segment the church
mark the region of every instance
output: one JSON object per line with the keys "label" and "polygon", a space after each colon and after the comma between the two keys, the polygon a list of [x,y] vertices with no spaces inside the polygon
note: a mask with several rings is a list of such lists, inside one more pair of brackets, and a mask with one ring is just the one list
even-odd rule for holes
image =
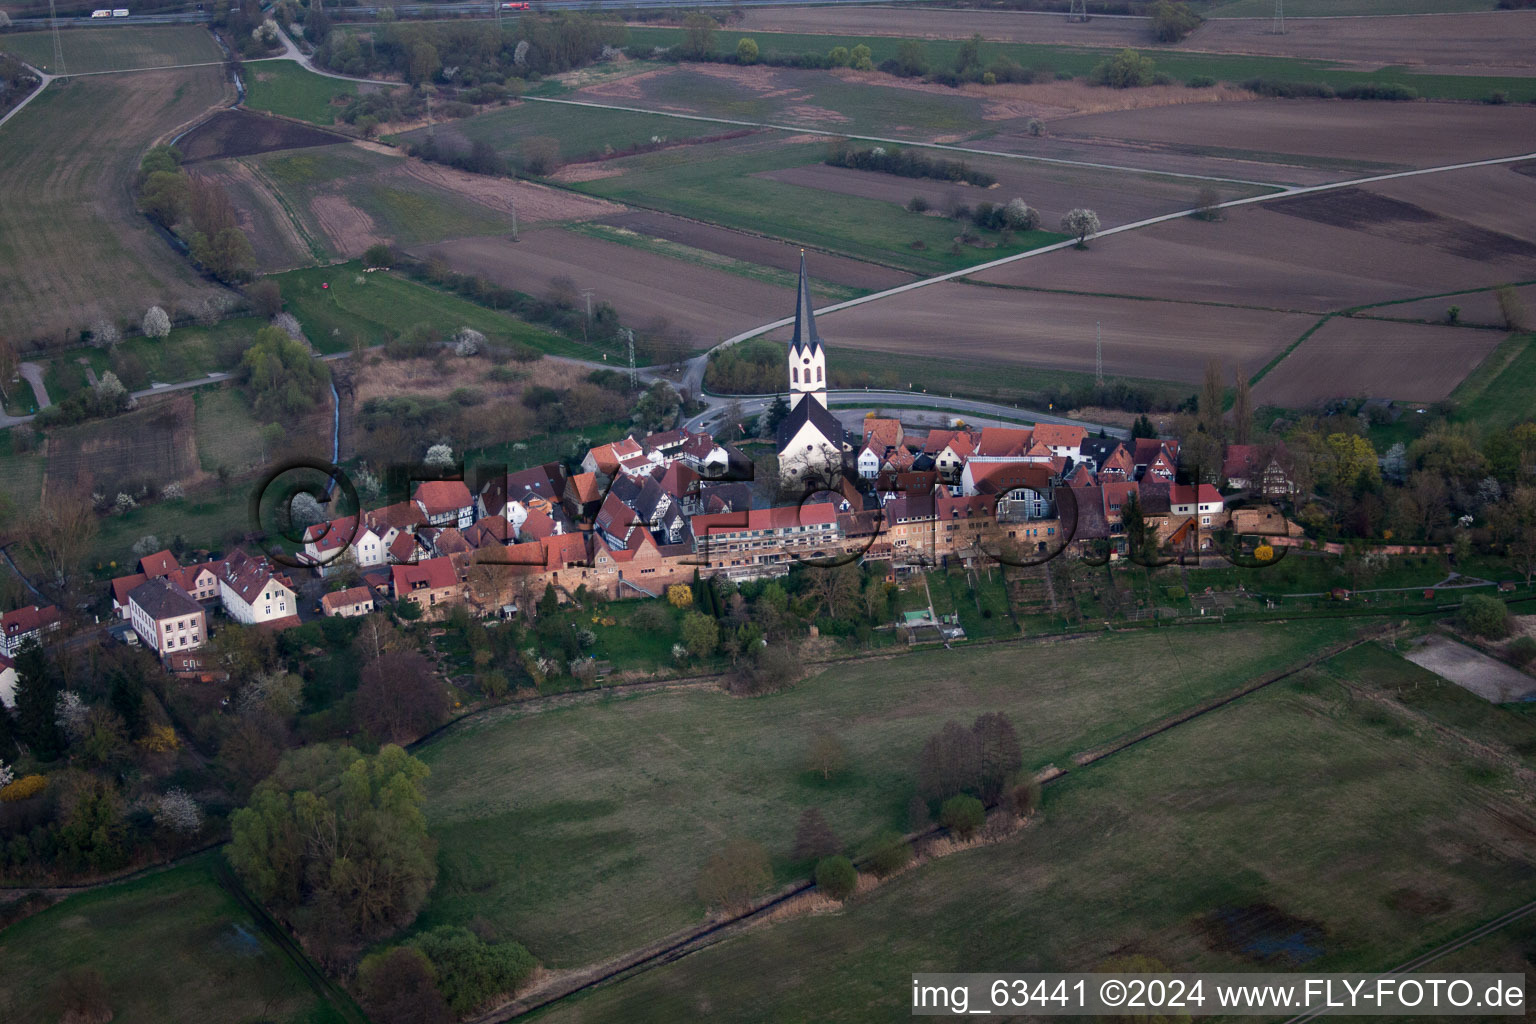
{"label": "church", "polygon": [[848,450],[843,427],[827,407],[825,347],[817,332],[804,252],[802,250],[794,328],[788,347],[787,358],[790,409],[777,428],[778,463],[781,483],[785,490],[802,490],[809,484],[819,487],[832,487],[843,474],[845,454]]}

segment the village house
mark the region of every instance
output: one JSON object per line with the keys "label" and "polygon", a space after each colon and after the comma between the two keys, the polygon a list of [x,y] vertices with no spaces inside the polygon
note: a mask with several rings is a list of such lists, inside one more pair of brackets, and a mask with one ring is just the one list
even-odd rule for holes
{"label": "village house", "polygon": [[62,618],[59,609],[54,605],[45,606],[29,605],[6,613],[0,617],[0,654],[13,658],[27,640],[36,638],[40,644],[44,636],[58,630],[62,625]]}
{"label": "village house", "polygon": [[430,618],[439,617],[447,606],[458,603],[463,597],[462,585],[457,571],[448,557],[424,560],[412,565],[395,565],[391,567],[391,586],[394,597],[397,601],[409,600],[420,608],[424,616]]}
{"label": "village house", "polygon": [[323,614],[329,617],[355,617],[368,614],[375,608],[371,589],[365,586],[360,586],[325,594],[321,599],[320,604]]}
{"label": "village house", "polygon": [[428,526],[442,527],[451,526],[461,529],[468,528],[474,522],[476,506],[467,486],[462,480],[421,481],[416,487],[413,499],[425,518]]}
{"label": "village house", "polygon": [[238,549],[218,564],[219,597],[227,615],[237,623],[285,628],[299,623],[297,598],[290,580],[275,573],[265,558],[251,556]]}
{"label": "village house", "polygon": [[14,708],[16,703],[16,690],[18,682],[18,677],[14,662],[10,657],[0,653],[0,701],[6,708]]}
{"label": "village house", "polygon": [[583,472],[589,474],[601,474],[611,478],[618,474],[620,461],[644,454],[641,445],[630,436],[622,440],[601,445],[591,448],[584,457],[581,464]]}
{"label": "village house", "polygon": [[1222,469],[1222,478],[1230,489],[1256,492],[1261,497],[1272,500],[1285,500],[1294,497],[1297,490],[1284,466],[1288,454],[1283,444],[1276,444],[1271,450],[1255,445],[1234,445],[1227,446]]}
{"label": "village house", "polygon": [[796,557],[823,557],[836,553],[839,545],[836,509],[831,501],[697,516],[691,522],[698,560],[702,565],[735,579],[782,574]]}
{"label": "village house", "polygon": [[177,650],[192,650],[201,647],[207,640],[207,622],[205,610],[186,590],[167,577],[157,577],[141,584],[128,595],[130,623],[142,642],[157,654],[163,656]]}
{"label": "village house", "polygon": [[1052,455],[1063,458],[1078,459],[1082,445],[1087,436],[1087,431],[1084,427],[1059,424],[1040,423],[1033,428],[1033,441],[1042,445],[1049,449]]}

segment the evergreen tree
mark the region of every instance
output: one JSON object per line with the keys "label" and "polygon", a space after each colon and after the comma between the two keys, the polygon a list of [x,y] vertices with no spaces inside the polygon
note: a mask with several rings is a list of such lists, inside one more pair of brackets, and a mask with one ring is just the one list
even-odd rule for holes
{"label": "evergreen tree", "polygon": [[114,670],[109,695],[109,706],[122,718],[130,738],[137,738],[142,735],[145,723],[143,705],[143,683],[137,676],[121,669]]}
{"label": "evergreen tree", "polygon": [[16,723],[18,736],[38,759],[47,761],[57,758],[64,750],[64,739],[57,725],[55,705],[63,684],[42,646],[34,639],[28,641],[17,654],[15,664],[17,674],[16,705]]}
{"label": "evergreen tree", "polygon": [[770,436],[775,435],[779,425],[789,413],[789,405],[782,394],[778,394],[765,412],[766,434]]}

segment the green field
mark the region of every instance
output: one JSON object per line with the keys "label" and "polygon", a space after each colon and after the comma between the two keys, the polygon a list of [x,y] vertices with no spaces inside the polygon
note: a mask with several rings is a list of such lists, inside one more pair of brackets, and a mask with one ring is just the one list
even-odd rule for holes
{"label": "green field", "polygon": [[1454,390],[1450,398],[1455,407],[1453,418],[1485,427],[1507,427],[1536,416],[1536,334],[1517,334],[1509,337]]}
{"label": "green field", "polygon": [[48,1007],[52,986],[67,969],[88,968],[101,972],[115,1024],[163,1024],[174,1021],[268,1021],[285,1024],[339,1024],[346,1019],[319,998],[298,968],[262,933],[254,919],[217,883],[213,869],[217,854],[207,854],[185,865],[137,880],[74,896],[1,932],[0,1017],[13,1024],[52,1024],[61,1018]]}
{"label": "green field", "polygon": [[325,125],[334,125],[337,112],[333,100],[356,95],[358,87],[355,83],[326,77],[307,70],[298,63],[285,60],[247,62],[244,66],[247,92],[245,105],[251,109]]}
{"label": "green field", "polygon": [[[1493,0],[1289,0],[1284,7],[1285,15],[1292,18],[1451,13],[1494,10]],[[1200,9],[1206,18],[1272,18],[1274,11],[1273,0],[1213,0],[1209,7]]]}
{"label": "green field", "polygon": [[21,431],[31,429],[24,426],[0,431],[0,480],[5,480],[5,495],[17,511],[25,513],[28,509],[34,509],[40,501],[46,460],[39,450],[18,453],[15,448]]}
{"label": "green field", "polygon": [[[786,144],[775,138],[754,137],[641,155],[613,162],[622,175],[577,184],[579,190],[623,203],[665,211],[732,228],[768,235],[882,264],[923,272],[943,272],[1061,240],[1064,236],[1042,231],[1017,234],[1010,245],[984,249],[964,245],[957,256],[948,251],[957,231],[953,221],[909,212],[897,205],[873,199],[841,195],[756,177],[757,172],[820,163],[826,155],[823,143]],[[995,244],[998,236],[988,233],[988,241]]]}
{"label": "green field", "polygon": [[[532,137],[553,137],[559,144],[560,152],[566,159],[602,151],[607,147],[618,149],[650,142],[655,138],[674,140],[719,134],[731,130],[728,126],[664,116],[540,102],[525,102],[474,115],[438,129],[441,134],[457,133],[472,141],[487,141],[504,157],[516,158],[520,142]],[[397,137],[409,141],[420,141],[426,133],[423,128]]]}
{"label": "green field", "polygon": [[329,267],[298,270],[274,276],[282,291],[287,310],[295,315],[318,350],[325,352],[347,351],[354,337],[370,346],[384,343],[392,336],[422,322],[448,334],[466,325],[480,331],[493,342],[524,345],[556,355],[591,355],[590,351],[572,341],[498,311],[479,306],[457,296],[387,273],[363,274],[358,262]]}
{"label": "green field", "polygon": [[[1088,970],[1117,955],[1146,954],[1177,970],[1386,970],[1536,896],[1535,849],[1528,826],[1532,797],[1502,761],[1518,755],[1497,736],[1519,735],[1527,766],[1536,747],[1536,721],[1464,695],[1462,719],[1380,698],[1403,684],[1405,662],[1380,649],[1353,653],[1148,740],[1046,787],[1042,820],[1002,842],[928,863],[853,900],[841,913],[795,918],[749,931],[679,961],[570,1001],[543,1016],[549,1021],[660,1023],[702,1015],[721,1021],[887,1021],[908,1012],[911,972],[993,969],[1042,972]],[[1520,964],[1520,947],[1504,936],[1487,943],[1498,962]],[[1222,919],[1247,921],[1255,931],[1241,938],[1221,926]],[[1491,969],[1474,957],[1462,956],[1460,970]],[[1096,644],[1083,648],[1084,660],[1097,660]]]}
{"label": "green field", "polygon": [[[1146,47],[1158,70],[1182,81],[1202,75],[1237,84],[1256,77],[1290,81],[1325,82],[1336,87],[1360,84],[1400,83],[1415,88],[1422,97],[1448,99],[1482,99],[1495,91],[1505,91],[1514,103],[1536,99],[1536,79],[1526,77],[1418,74],[1402,67],[1388,67],[1368,72],[1344,70],[1330,61],[1296,58],[1174,52]],[[896,37],[874,36],[863,37],[783,33],[723,31],[716,33],[716,49],[734,48],[736,39],[747,34],[756,40],[764,53],[825,53],[834,46],[868,45],[875,63],[894,57],[904,40]],[[1077,76],[1087,74],[1095,64],[1113,54],[1115,50],[1044,44],[987,42],[982,49],[985,60],[1002,54],[1029,68],[1044,68]],[[630,29],[631,47],[673,46],[683,39],[682,29],[635,27]],[[963,41],[953,40],[920,40],[931,67],[950,66]]]}
{"label": "green field", "polygon": [[196,439],[201,467],[205,472],[216,473],[221,466],[237,476],[258,467],[265,454],[259,433],[262,423],[256,416],[244,391],[231,385],[195,389],[194,393],[196,404]]}
{"label": "green field", "polygon": [[[108,27],[83,27],[61,32],[60,37],[65,72],[75,74],[160,68],[182,65],[222,62],[223,55],[209,31],[200,26],[183,25],[135,26],[116,25]],[[14,54],[44,72],[56,75],[62,73],[54,65],[53,35],[45,30],[0,35],[0,49]]]}
{"label": "green field", "polygon": [[[176,327],[164,340],[140,336],[128,339],[116,346],[112,353],[92,348],[76,354],[88,358],[97,374],[127,365],[140,368],[143,374],[118,375],[130,390],[146,389],[155,383],[175,383],[235,369],[245,347],[249,345],[255,333],[266,324],[258,317],[243,317],[205,326]],[[50,397],[59,398],[50,391]]]}
{"label": "green field", "polygon": [[[982,711],[1005,710],[1018,728],[1028,768],[1056,762],[1300,658],[1353,629],[1333,622],[1230,629],[1219,644],[1204,631],[1176,629],[1111,637],[1088,644],[943,650],[834,667],[785,694],[747,701],[712,691],[674,692],[520,715],[514,708],[470,722],[417,752],[432,768],[428,806],[443,873],[419,927],[487,917],[553,967],[575,966],[646,944],[703,918],[691,885],[697,867],[726,836],[743,835],[762,841],[774,858],[780,881],[792,876],[787,854],[800,810],[818,805],[843,841],[856,848],[886,827],[903,826],[922,741],[951,717],[969,722]],[[838,730],[849,752],[847,773],[825,784],[801,767],[806,744],[821,727]]]}

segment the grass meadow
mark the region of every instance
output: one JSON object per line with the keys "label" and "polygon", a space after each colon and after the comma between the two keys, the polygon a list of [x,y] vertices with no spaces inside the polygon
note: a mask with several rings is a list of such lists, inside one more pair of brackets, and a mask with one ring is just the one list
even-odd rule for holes
{"label": "grass meadow", "polygon": [[788,184],[756,176],[761,171],[819,164],[826,155],[824,143],[785,143],[774,138],[755,137],[652,153],[616,161],[610,166],[623,169],[621,175],[579,183],[576,189],[619,202],[676,214],[740,230],[767,235],[881,264],[924,273],[943,272],[1047,244],[1065,236],[1039,230],[1014,235],[1008,246],[1001,246],[997,233],[985,232],[982,237],[993,248],[962,246],[959,255],[949,251],[957,232],[953,221],[907,211],[896,204]]}
{"label": "grass meadow", "polygon": [[[662,1022],[701,1016],[729,1022],[794,1020],[885,1021],[907,1012],[911,972],[979,970],[1087,971],[1115,956],[1146,954],[1177,970],[1386,970],[1536,896],[1536,847],[1529,829],[1531,793],[1519,784],[1506,759],[1522,757],[1502,737],[1518,737],[1529,765],[1536,721],[1463,694],[1436,708],[1399,699],[1417,669],[1386,650],[1365,647],[1148,740],[1047,786],[1041,817],[1008,839],[925,864],[851,900],[840,912],[782,920],[559,1006],[541,1019],[562,1022]],[[1487,955],[1522,971],[1518,935],[1486,939]],[[1231,634],[1202,648],[1204,659],[1245,639]],[[1467,954],[1451,969],[1486,970],[1488,960]],[[1115,656],[1096,641],[1083,661]]]}
{"label": "grass meadow", "polygon": [[[524,715],[512,708],[465,724],[417,752],[432,767],[428,803],[432,829],[440,844],[440,882],[417,927],[487,918],[555,968],[587,963],[648,943],[703,918],[692,884],[699,865],[728,836],[758,839],[771,852],[780,882],[795,875],[788,855],[800,811],[819,806],[844,844],[856,851],[886,827],[904,827],[921,745],[948,718],[969,722],[983,711],[1005,710],[1019,729],[1027,768],[1066,762],[1068,757],[1217,694],[1342,637],[1353,627],[1330,622],[1228,629],[1217,644],[1209,631],[1172,629],[1056,645],[988,647],[933,651],[831,667],[789,692],[750,701],[698,690],[619,698]],[[837,731],[848,751],[848,769],[827,783],[802,767],[806,746],[821,728]]]}
{"label": "grass meadow", "polygon": [[57,1010],[50,1013],[49,994],[56,979],[70,968],[90,968],[101,972],[116,1024],[163,1024],[174,1021],[268,1021],[274,1024],[344,1024],[344,1019],[318,997],[302,974],[260,930],[249,914],[219,885],[212,870],[217,853],[209,853],[179,867],[71,897],[0,932],[0,956],[6,967],[0,974],[0,1018],[15,1024],[51,1024],[60,1019]]}
{"label": "grass meadow", "polygon": [[[147,69],[223,61],[223,55],[210,32],[202,26],[182,25],[118,26],[105,27],[79,27],[60,32],[60,39],[65,71],[75,75],[102,72]],[[13,32],[0,38],[0,49],[14,54],[40,70],[52,74],[61,73],[55,66],[52,33],[47,31]]]}
{"label": "grass meadow", "polygon": [[358,87],[355,83],[326,77],[307,70],[295,62],[284,60],[246,62],[244,66],[247,94],[245,104],[248,108],[323,125],[334,125],[337,113],[336,100],[357,95]]}
{"label": "grass meadow", "polygon": [[[656,114],[645,114],[553,103],[525,102],[472,116],[438,128],[441,134],[455,133],[471,141],[486,141],[503,157],[516,158],[522,142],[533,137],[553,138],[558,142],[560,154],[566,158],[651,142],[654,137],[674,140],[721,134],[730,127]],[[390,140],[419,141],[426,136],[424,129],[405,133]]]}
{"label": "grass meadow", "polygon": [[272,277],[280,286],[287,310],[299,319],[317,350],[328,353],[348,351],[354,338],[369,346],[381,344],[395,335],[423,322],[447,334],[467,325],[486,334],[491,341],[523,345],[554,354],[574,355],[591,354],[574,342],[513,317],[450,294],[389,273],[362,273],[361,264],[356,262],[327,267],[292,271]]}

